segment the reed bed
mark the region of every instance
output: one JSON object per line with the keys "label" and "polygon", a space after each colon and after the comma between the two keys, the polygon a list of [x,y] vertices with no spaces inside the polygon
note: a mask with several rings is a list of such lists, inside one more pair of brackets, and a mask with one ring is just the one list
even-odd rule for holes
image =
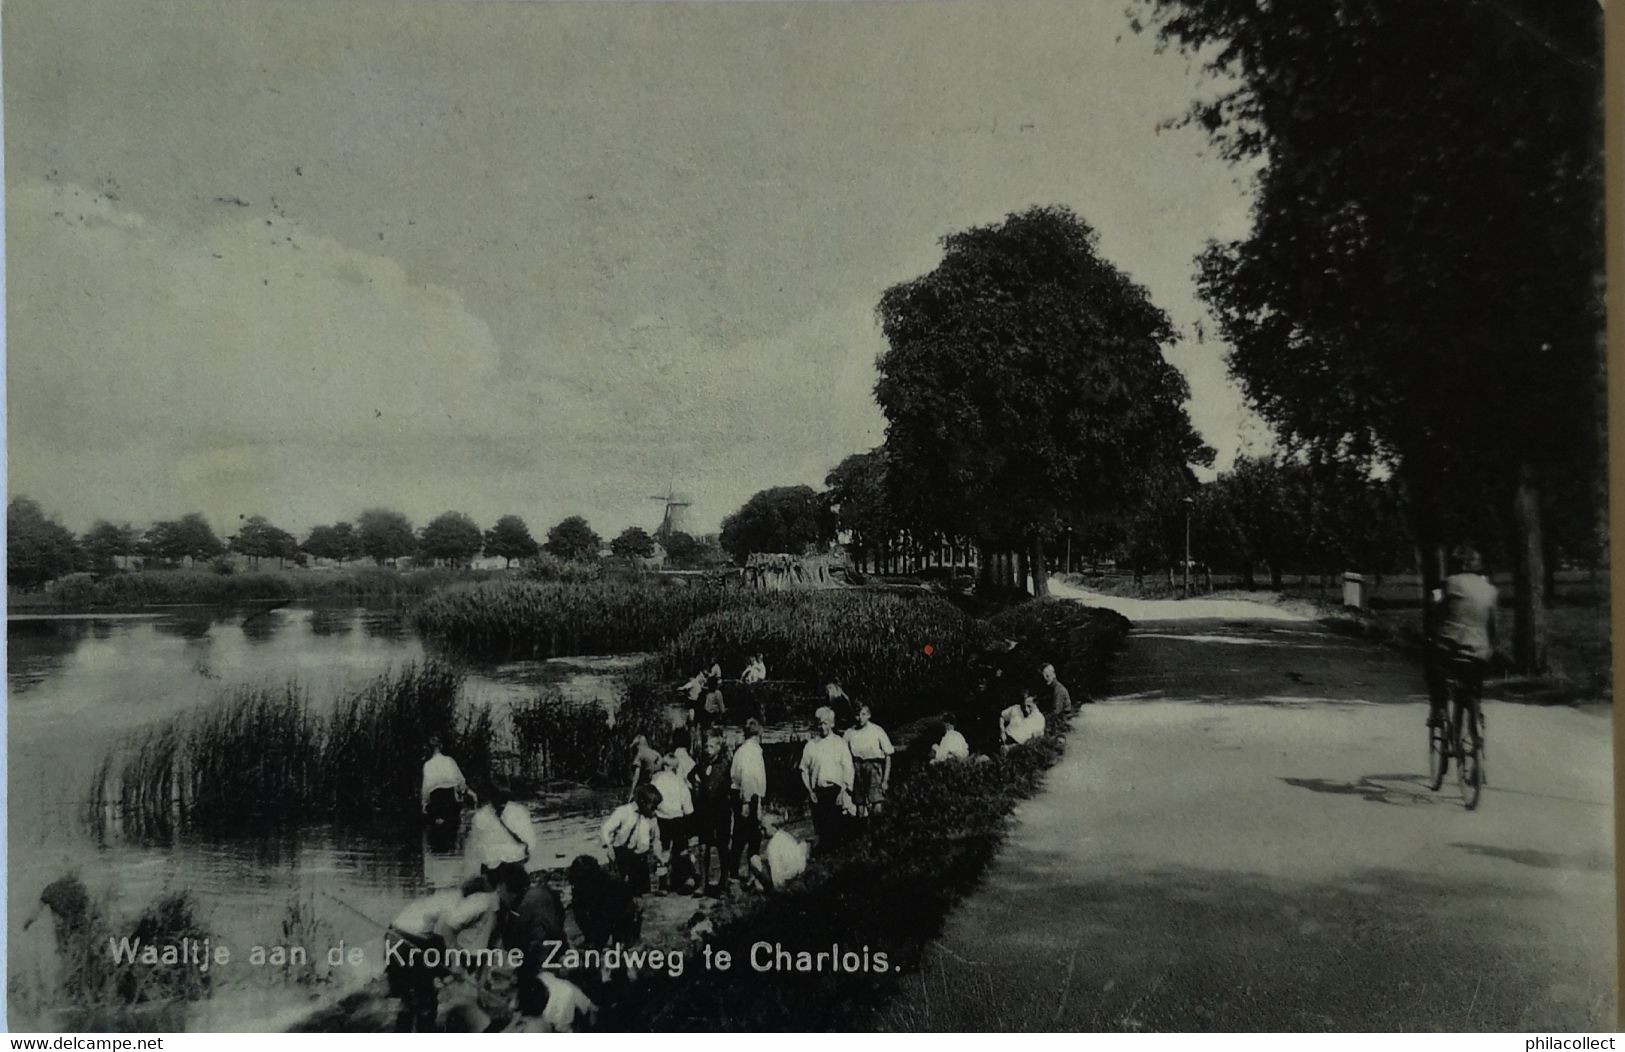
{"label": "reed bed", "polygon": [[628,775],[631,742],[640,734],[663,748],[670,723],[654,704],[621,703],[612,722],[605,709],[594,703],[566,700],[555,690],[547,690],[512,708],[510,716],[517,761],[509,781],[530,784],[563,781],[585,784],[618,784]]}
{"label": "reed bed", "polygon": [[328,571],[297,569],[225,574],[195,569],[161,570],[114,574],[99,578],[79,574],[61,581],[43,598],[45,606],[61,608],[126,608],[175,605],[212,605],[221,606],[300,601],[393,601],[423,597],[450,585],[496,578],[500,572],[436,568],[401,570],[389,567],[357,566]]}
{"label": "reed bed", "polygon": [[657,649],[701,616],[721,609],[727,604],[753,602],[748,593],[687,586],[659,580],[611,580],[588,582],[546,582],[508,579],[478,584],[453,586],[431,596],[413,611],[418,631],[458,653],[483,660],[505,660],[573,654],[605,654]]}
{"label": "reed bed", "polygon": [[962,681],[984,634],[980,624],[944,600],[930,595],[909,596],[860,590],[761,593],[745,604],[733,604],[697,619],[661,650],[660,667],[668,678],[684,678],[716,659],[728,670],[742,667],[749,654],[762,653],[773,680],[801,680],[816,686],[834,680],[857,701],[872,704],[878,717],[919,711],[925,706],[940,706],[944,693]]}
{"label": "reed bed", "polygon": [[236,828],[316,817],[409,816],[416,810],[420,766],[429,737],[439,735],[470,778],[488,777],[497,732],[492,712],[458,705],[461,673],[447,665],[432,663],[400,669],[339,700],[330,713],[317,712],[300,687],[240,689],[209,705],[161,724],[100,763],[91,794],[94,809],[103,819],[114,810],[129,829],[162,833],[178,822],[205,828]]}

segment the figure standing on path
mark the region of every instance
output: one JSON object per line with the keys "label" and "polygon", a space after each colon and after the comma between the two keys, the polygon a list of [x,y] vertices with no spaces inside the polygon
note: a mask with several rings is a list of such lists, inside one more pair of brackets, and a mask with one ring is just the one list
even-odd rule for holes
{"label": "figure standing on path", "polygon": [[824,855],[839,842],[842,818],[841,794],[851,792],[854,776],[852,755],[844,739],[834,734],[835,713],[826,705],[815,712],[819,727],[804,747],[799,767],[802,780],[810,801],[819,852]]}
{"label": "figure standing on path", "polygon": [[753,718],[746,721],[744,730],[745,740],[734,753],[730,766],[734,825],[729,857],[729,875],[737,877],[742,859],[747,860],[759,851],[762,839],[761,806],[767,792],[765,762],[760,743],[761,723]]}
{"label": "figure standing on path", "polygon": [[859,817],[865,818],[880,813],[889,784],[894,748],[885,730],[871,721],[871,709],[865,704],[858,707],[855,726],[845,732],[844,739],[851,753],[854,764],[854,788],[852,793]]}
{"label": "figure standing on path", "polygon": [[650,890],[651,870],[661,851],[661,839],[654,815],[661,799],[660,791],[652,785],[642,785],[636,791],[634,801],[615,809],[604,822],[600,831],[601,843],[610,855],[617,872],[635,894],[645,894]]}
{"label": "figure standing on path", "polygon": [[[721,728],[712,726],[706,732],[702,757],[690,776],[694,802],[694,830],[697,835],[696,894],[723,894],[731,884],[727,861],[732,824],[730,763]],[[714,857],[718,874],[715,884],[711,882],[711,865]]]}

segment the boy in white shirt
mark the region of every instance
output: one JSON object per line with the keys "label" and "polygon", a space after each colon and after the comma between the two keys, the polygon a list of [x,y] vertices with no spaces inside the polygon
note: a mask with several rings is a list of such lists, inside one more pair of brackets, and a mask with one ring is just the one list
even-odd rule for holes
{"label": "boy in white shirt", "polygon": [[956,728],[956,719],[952,713],[945,713],[942,718],[944,734],[940,742],[933,746],[932,763],[939,763],[951,760],[966,760],[970,756],[968,743],[964,737]]}
{"label": "boy in white shirt", "polygon": [[851,793],[854,777],[852,754],[844,739],[833,733],[835,713],[826,705],[816,711],[818,729],[804,747],[799,767],[803,783],[810,801],[819,850],[822,855],[835,846],[841,835],[843,818],[840,803],[842,795]]}
{"label": "boy in white shirt", "polygon": [[650,889],[651,865],[661,855],[661,840],[655,813],[661,801],[661,792],[652,785],[641,785],[636,791],[634,801],[616,808],[603,823],[600,832],[601,841],[617,872],[628,884],[634,894],[646,894]]}
{"label": "boy in white shirt", "polygon": [[736,810],[729,861],[729,875],[738,876],[741,860],[747,860],[759,851],[763,835],[760,820],[760,809],[767,792],[765,761],[760,744],[761,724],[752,717],[746,721],[744,731],[745,739],[735,752],[730,767],[733,804]]}
{"label": "boy in white shirt", "polygon": [[1001,714],[1001,749],[1007,749],[1012,746],[1026,743],[1044,735],[1046,728],[1045,717],[1037,708],[1034,692],[1030,689],[1024,689],[1021,703],[1005,709]]}
{"label": "boy in white shirt", "polygon": [[859,818],[880,812],[889,783],[894,748],[885,730],[871,721],[871,711],[867,703],[858,707],[856,725],[845,732],[844,739],[850,751],[854,767],[852,795]]}
{"label": "boy in white shirt", "polygon": [[665,848],[669,890],[677,890],[676,886],[684,877],[689,867],[687,853],[692,817],[695,808],[690,787],[680,771],[680,760],[675,752],[664,757],[661,770],[655,775],[651,785],[660,792],[661,800],[655,811],[662,843]]}
{"label": "boy in white shirt", "polygon": [[804,872],[808,860],[809,846],[780,828],[778,818],[770,813],[763,813],[762,826],[771,834],[763,851],[749,859],[749,870],[764,891],[771,893]]}

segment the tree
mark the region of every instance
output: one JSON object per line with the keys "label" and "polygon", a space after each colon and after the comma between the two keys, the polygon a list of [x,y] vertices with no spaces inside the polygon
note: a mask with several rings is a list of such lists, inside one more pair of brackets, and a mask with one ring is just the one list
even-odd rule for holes
{"label": "tree", "polygon": [[138,537],[133,527],[128,523],[117,525],[100,519],[80,540],[80,546],[85,555],[90,571],[99,574],[108,574],[116,569],[116,558],[134,555],[138,546]]}
{"label": "tree", "polygon": [[345,521],[333,524],[314,527],[300,548],[313,558],[344,561],[361,556],[360,541],[353,524]]}
{"label": "tree", "polygon": [[1210,246],[1199,260],[1200,287],[1231,347],[1229,363],[1250,402],[1293,446],[1313,447],[1318,459],[1387,468],[1394,476],[1423,559],[1425,589],[1435,586],[1441,550],[1451,543],[1504,532],[1515,569],[1517,661],[1530,671],[1544,666],[1544,523],[1555,501],[1590,509],[1575,517],[1594,523],[1603,459],[1601,396],[1601,14],[1598,5],[1462,0],[1417,5],[1391,0],[1265,5],[1243,0],[1155,0],[1162,38],[1189,50],[1234,87],[1194,105],[1189,115],[1232,161],[1262,164],[1257,179],[1252,232],[1244,239]]}
{"label": "tree", "polygon": [[547,542],[542,546],[552,554],[563,559],[591,559],[596,557],[602,546],[602,540],[591,528],[586,519],[578,515],[573,515],[562,520],[549,530]]}
{"label": "tree", "polygon": [[411,521],[402,513],[386,509],[368,509],[358,516],[356,534],[360,552],[380,564],[413,554],[417,543]]}
{"label": "tree", "polygon": [[889,491],[890,484],[885,446],[881,446],[867,452],[849,455],[825,476],[825,501],[835,529],[849,535],[849,549],[858,554],[860,562],[867,564],[871,557],[877,563],[884,560],[892,543],[903,528],[892,506]]}
{"label": "tree", "polygon": [[12,584],[25,589],[39,588],[49,581],[74,571],[80,556],[76,539],[70,530],[45,514],[38,503],[20,495],[9,502],[7,512],[7,537],[8,579]]}
{"label": "tree", "polygon": [[617,557],[630,560],[650,558],[654,553],[655,540],[643,529],[637,526],[629,526],[610,543],[611,550]]}
{"label": "tree", "polygon": [[256,566],[260,558],[275,558],[285,560],[297,554],[298,546],[292,534],[273,525],[264,516],[250,516],[239,528],[238,533],[229,539],[229,548],[248,558]]}
{"label": "tree", "polygon": [[422,528],[418,544],[418,551],[421,556],[431,559],[444,559],[458,565],[466,564],[480,553],[483,543],[483,534],[472,518],[461,512],[447,511]]}
{"label": "tree", "polygon": [[484,549],[487,555],[502,557],[509,566],[514,559],[533,558],[541,548],[530,533],[524,520],[516,515],[505,515],[484,535]]}
{"label": "tree", "polygon": [[802,554],[808,549],[825,543],[833,537],[832,525],[825,505],[817,492],[805,485],[775,487],[757,492],[739,510],[723,519],[720,541],[722,548],[738,563],[743,564],[750,553],[760,552]]}
{"label": "tree", "polygon": [[167,520],[154,523],[143,536],[142,547],[146,553],[171,563],[190,558],[193,563],[200,563],[226,553],[226,546],[218,539],[202,513],[187,513],[180,520]]}
{"label": "tree", "polygon": [[876,398],[889,420],[886,443],[893,497],[902,516],[917,530],[972,536],[982,550],[983,586],[998,587],[993,569],[998,551],[1030,554],[1036,588],[1044,591],[1043,536],[1072,516],[1123,514],[1141,505],[1148,490],[1182,476],[1190,463],[1211,463],[1212,453],[1198,438],[1183,407],[1189,393],[1183,377],[1160,353],[1175,336],[1167,317],[1140,287],[1098,254],[1098,237],[1090,226],[1064,207],[1035,207],[999,223],[946,236],[942,261],[934,271],[885,291],[877,312],[890,348],[880,357]]}

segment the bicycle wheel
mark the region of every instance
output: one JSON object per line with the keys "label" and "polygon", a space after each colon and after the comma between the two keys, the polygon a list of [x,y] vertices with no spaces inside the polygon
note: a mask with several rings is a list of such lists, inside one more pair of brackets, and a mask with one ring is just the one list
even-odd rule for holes
{"label": "bicycle wheel", "polygon": [[1436,791],[1442,786],[1448,767],[1448,757],[1451,746],[1450,722],[1447,711],[1440,711],[1436,722],[1430,722],[1427,728],[1428,737],[1429,785],[1430,791]]}
{"label": "bicycle wheel", "polygon": [[1457,771],[1457,779],[1467,811],[1475,809],[1479,801],[1482,790],[1482,739],[1476,707],[1463,709],[1461,720],[1457,720],[1459,744]]}

